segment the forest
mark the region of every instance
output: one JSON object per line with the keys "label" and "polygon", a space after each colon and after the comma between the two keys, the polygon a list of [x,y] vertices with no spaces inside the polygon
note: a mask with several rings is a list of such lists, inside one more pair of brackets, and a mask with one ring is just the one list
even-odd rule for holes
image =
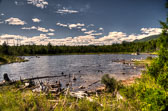
{"label": "forest", "polygon": [[76,53],[74,54],[83,53],[123,53],[140,52],[154,52],[158,50],[160,42],[164,42],[163,41],[167,43],[168,41],[162,40],[161,36],[160,38],[151,40],[150,41],[138,42],[127,42],[123,41],[122,44],[117,44],[98,46],[93,45],[87,46],[54,46],[50,43],[49,42],[47,46],[41,45],[29,45],[13,46],[9,46],[5,41],[0,47],[0,54],[9,55],[41,55],[54,54],[52,55],[61,54],[71,54]]}

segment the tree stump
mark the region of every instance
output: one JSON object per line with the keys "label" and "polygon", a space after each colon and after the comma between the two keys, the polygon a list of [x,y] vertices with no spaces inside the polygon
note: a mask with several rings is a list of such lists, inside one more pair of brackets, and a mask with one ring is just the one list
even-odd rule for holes
{"label": "tree stump", "polygon": [[5,82],[10,82],[11,80],[9,78],[7,73],[4,73],[4,78]]}

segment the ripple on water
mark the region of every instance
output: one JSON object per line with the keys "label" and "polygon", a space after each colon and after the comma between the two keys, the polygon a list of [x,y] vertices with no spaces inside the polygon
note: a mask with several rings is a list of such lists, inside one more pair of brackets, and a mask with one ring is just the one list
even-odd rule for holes
{"label": "ripple on water", "polygon": [[[21,78],[19,77],[25,78],[41,76],[59,75],[63,72],[65,74],[73,74],[77,76],[77,81],[73,84],[76,88],[77,87],[81,85],[87,85],[97,80],[101,79],[102,75],[106,74],[110,74],[116,78],[118,79],[122,79],[127,78],[130,76],[140,74],[142,69],[144,68],[138,68],[134,69],[133,66],[129,66],[121,63],[119,62],[112,62],[118,60],[145,59],[148,55],[141,55],[135,56],[137,55],[121,54],[103,54],[101,55],[74,55],[44,56],[40,56],[40,58],[38,58],[31,56],[29,56],[25,57],[29,59],[29,61],[28,62],[9,64],[0,66],[0,81],[4,80],[3,79],[3,73],[8,73],[10,78],[14,80],[17,80]],[[67,78],[60,78],[62,79],[53,78],[51,81],[61,80],[65,85],[68,80],[70,80]]]}

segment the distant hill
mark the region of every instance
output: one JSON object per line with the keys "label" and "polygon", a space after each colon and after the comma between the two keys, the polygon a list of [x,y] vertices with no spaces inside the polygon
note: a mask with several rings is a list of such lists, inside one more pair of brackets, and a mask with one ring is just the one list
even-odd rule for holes
{"label": "distant hill", "polygon": [[143,42],[148,41],[159,38],[160,35],[155,35],[147,37],[146,37],[142,39],[138,40],[134,40],[133,42]]}

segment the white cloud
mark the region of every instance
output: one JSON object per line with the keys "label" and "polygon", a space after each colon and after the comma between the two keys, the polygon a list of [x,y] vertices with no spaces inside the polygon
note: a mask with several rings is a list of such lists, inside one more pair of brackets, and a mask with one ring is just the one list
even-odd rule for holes
{"label": "white cloud", "polygon": [[85,34],[93,36],[99,36],[103,34],[104,33],[96,33],[96,31],[95,30],[91,30],[83,33],[85,33]]}
{"label": "white cloud", "polygon": [[38,27],[37,30],[43,32],[48,32],[49,30],[45,28],[41,27]]}
{"label": "white cloud", "polygon": [[[120,32],[108,32],[110,33],[106,36],[100,37],[101,38],[97,38],[93,35],[94,30],[90,31],[91,32],[87,35],[83,36],[79,36],[72,38],[74,37],[68,37],[60,39],[52,39],[47,36],[52,36],[55,34],[53,33],[41,34],[38,36],[28,37],[17,35],[11,35],[5,34],[0,36],[1,40],[1,41],[5,41],[7,39],[13,39],[15,42],[19,37],[20,39],[22,44],[28,45],[29,44],[33,44],[42,45],[40,44],[46,45],[50,42],[51,44],[56,45],[71,45],[69,46],[76,45],[110,45],[116,43],[123,43],[121,42],[126,41],[130,42],[133,41],[137,39],[141,39],[147,37],[151,35],[156,35],[161,33],[163,31],[159,28],[141,28],[142,34],[137,34],[139,35],[134,34],[128,35],[126,33]],[[1,43],[2,45],[2,42]]]}
{"label": "white cloud", "polygon": [[58,9],[60,10],[56,11],[56,13],[65,14],[70,14],[79,13],[79,12],[75,10],[72,10],[64,8],[62,9]]}
{"label": "white cloud", "polygon": [[20,29],[27,30],[34,30],[38,28],[34,26],[30,27],[23,27]]}
{"label": "white cloud", "polygon": [[101,31],[105,30],[104,29],[100,27],[99,30]]}
{"label": "white cloud", "polygon": [[47,7],[48,3],[46,0],[27,0],[27,3],[30,4],[31,4],[37,7],[42,8],[42,9]]}
{"label": "white cloud", "polygon": [[97,31],[93,30],[90,30],[92,31],[84,32],[84,33],[89,35]]}
{"label": "white cloud", "polygon": [[91,24],[86,27],[92,27],[96,25],[93,24]]}
{"label": "white cloud", "polygon": [[33,18],[32,21],[35,22],[39,23],[41,20],[37,18]]}
{"label": "white cloud", "polygon": [[18,6],[18,2],[17,1],[14,2],[16,6],[17,4]]}
{"label": "white cloud", "polygon": [[50,28],[49,30],[50,32],[54,32],[55,30]]}
{"label": "white cloud", "polygon": [[80,30],[84,32],[88,30],[86,28],[83,28]]}
{"label": "white cloud", "polygon": [[49,32],[54,32],[55,30],[50,28],[48,29],[41,27],[31,26],[33,27],[23,27],[20,29],[27,30],[35,30],[46,33]]}
{"label": "white cloud", "polygon": [[19,41],[20,44],[20,41],[24,41],[27,37],[19,35],[12,35],[8,34],[4,34],[0,36],[0,42],[1,46],[5,41],[9,44],[7,45],[17,45]]}
{"label": "white cloud", "polygon": [[2,13],[1,12],[1,16],[4,16],[6,14]]}
{"label": "white cloud", "polygon": [[104,33],[93,33],[89,35],[95,36],[99,36],[103,34]]}
{"label": "white cloud", "polygon": [[10,25],[25,25],[26,23],[26,22],[19,19],[20,18],[14,18],[12,17],[7,19],[4,21]]}
{"label": "white cloud", "polygon": [[142,33],[143,34],[137,34],[139,35],[135,34],[132,34],[127,36],[127,37],[119,39],[123,41],[127,41],[131,42],[135,40],[144,39],[142,38],[148,37],[154,35],[158,35],[162,33],[162,29],[160,28],[143,28],[141,29]]}
{"label": "white cloud", "polygon": [[47,33],[47,35],[52,36],[56,35],[53,33]]}
{"label": "white cloud", "polygon": [[143,28],[141,29],[142,33],[148,34],[152,34],[150,35],[155,34],[157,33],[158,34],[162,32],[162,29],[160,28]]}
{"label": "white cloud", "polygon": [[69,29],[76,28],[80,28],[86,25],[84,24],[78,23],[76,24],[70,24],[68,25]]}
{"label": "white cloud", "polygon": [[85,26],[85,24],[78,23],[74,24],[68,24],[56,23],[56,25],[63,27],[68,27],[69,29],[76,28],[80,29],[81,28]]}
{"label": "white cloud", "polygon": [[27,37],[19,35],[14,35],[4,34],[0,36],[1,40],[4,39],[2,40],[9,39],[25,39]]}
{"label": "white cloud", "polygon": [[68,25],[60,23],[56,23],[56,25],[63,27],[68,27]]}

